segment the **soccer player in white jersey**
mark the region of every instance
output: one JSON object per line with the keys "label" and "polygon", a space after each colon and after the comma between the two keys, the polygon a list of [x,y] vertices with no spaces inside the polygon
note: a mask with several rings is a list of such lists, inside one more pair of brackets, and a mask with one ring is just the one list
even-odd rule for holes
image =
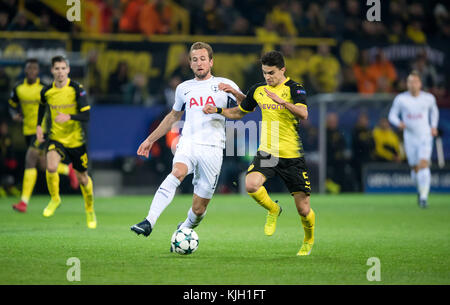
{"label": "soccer player in white jersey", "polygon": [[188,211],[186,220],[177,227],[195,228],[205,216],[207,206],[214,193],[222,165],[223,150],[225,146],[225,118],[218,114],[211,116],[202,112],[204,106],[210,104],[217,107],[232,107],[231,103],[236,101],[234,95],[230,93],[227,84],[234,90],[241,92],[237,85],[232,81],[225,78],[215,77],[210,73],[213,65],[213,51],[210,45],[202,42],[196,42],[190,48],[190,66],[196,78],[181,83],[176,89],[174,106],[171,111],[139,147],[136,154],[148,157],[153,143],[163,136],[171,129],[173,124],[180,121],[184,112],[186,112],[185,120],[182,132],[173,161],[172,171],[165,179],[156,192],[150,207],[148,215],[143,221],[130,227],[135,233],[147,236],[151,233],[159,216],[173,199],[177,188],[186,176],[192,173],[194,174],[193,180],[194,190],[192,207]]}
{"label": "soccer player in white jersey", "polygon": [[408,75],[407,84],[408,91],[399,94],[395,98],[389,114],[389,121],[403,132],[405,150],[409,165],[411,168],[411,176],[418,190],[418,205],[423,208],[427,207],[428,196],[431,182],[430,161],[433,143],[433,137],[437,136],[438,132],[437,130],[439,114],[435,98],[432,94],[425,92],[421,90],[422,83],[419,75],[415,70]]}

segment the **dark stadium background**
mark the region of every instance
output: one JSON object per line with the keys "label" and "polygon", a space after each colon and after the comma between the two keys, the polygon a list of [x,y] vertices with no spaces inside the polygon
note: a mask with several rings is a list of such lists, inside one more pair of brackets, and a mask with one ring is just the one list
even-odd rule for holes
{"label": "dark stadium background", "polygon": [[[347,0],[309,1],[292,1],[174,0],[160,1],[168,21],[151,28],[152,0],[81,0],[81,21],[68,22],[66,1],[1,0],[0,7],[0,118],[8,125],[17,166],[11,168],[15,186],[20,189],[26,148],[19,124],[11,122],[6,102],[13,86],[23,75],[22,69],[25,58],[36,57],[41,61],[41,79],[50,81],[49,64],[51,56],[64,53],[71,61],[71,77],[85,85],[92,106],[88,148],[97,195],[132,194],[150,194],[170,170],[172,157],[170,147],[173,135],[159,140],[148,160],[137,157],[135,153],[139,144],[172,107],[174,89],[178,83],[192,77],[187,60],[188,47],[195,41],[204,41],[212,44],[215,54],[214,75],[232,78],[245,93],[251,84],[262,80],[258,58],[262,52],[273,49],[281,50],[286,58],[287,76],[305,85],[311,118],[299,126],[314,191],[335,193],[342,192],[414,192],[413,186],[399,183],[393,177],[410,177],[403,154],[400,162],[384,160],[371,148],[366,154],[354,146],[356,121],[361,114],[368,114],[368,130],[373,130],[386,114],[396,93],[406,90],[405,79],[411,69],[419,69],[425,89],[436,96],[440,112],[440,128],[445,160],[450,160],[450,104],[449,87],[450,22],[449,7],[447,1],[381,1],[381,21],[368,22],[366,1]],[[251,147],[244,156],[229,156],[225,157],[218,189],[218,193],[238,193],[242,187],[241,179],[252,157]],[[439,166],[436,147],[433,154],[433,191],[450,192],[449,166]],[[273,180],[267,187],[273,192],[286,192],[279,180]],[[47,193],[44,176],[39,175],[35,193]],[[181,191],[188,194],[193,190],[189,178],[182,183]],[[337,114],[337,130],[325,129],[333,117],[330,113]],[[381,176],[389,179],[387,184],[371,185],[372,178]],[[259,121],[257,112],[246,117],[245,121]],[[60,186],[65,193],[74,192],[63,182]],[[333,133],[338,135],[339,141],[326,141]],[[330,152],[339,152],[338,158]]]}

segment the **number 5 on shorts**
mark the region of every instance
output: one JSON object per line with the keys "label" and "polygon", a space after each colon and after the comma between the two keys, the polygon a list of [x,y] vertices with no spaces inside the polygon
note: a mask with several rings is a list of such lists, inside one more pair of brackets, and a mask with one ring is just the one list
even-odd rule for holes
{"label": "number 5 on shorts", "polygon": [[87,153],[83,154],[80,158],[83,167],[86,168],[88,167],[88,160]]}

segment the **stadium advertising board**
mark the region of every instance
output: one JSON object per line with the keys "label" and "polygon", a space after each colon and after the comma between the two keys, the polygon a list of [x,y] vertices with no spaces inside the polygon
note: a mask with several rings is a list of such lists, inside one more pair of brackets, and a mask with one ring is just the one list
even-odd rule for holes
{"label": "stadium advertising board", "polygon": [[[416,188],[413,183],[410,173],[410,169],[406,166],[407,165],[395,168],[390,168],[386,166],[382,166],[378,165],[369,165],[365,167],[363,177],[364,187],[365,193],[412,193],[416,192]],[[450,193],[450,172],[449,168],[431,168],[431,193]]]}

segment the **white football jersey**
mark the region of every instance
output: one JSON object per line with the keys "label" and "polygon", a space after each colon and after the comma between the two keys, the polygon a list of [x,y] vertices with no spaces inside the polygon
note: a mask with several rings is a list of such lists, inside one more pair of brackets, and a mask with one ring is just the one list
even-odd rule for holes
{"label": "white football jersey", "polygon": [[177,86],[175,94],[175,102],[173,108],[176,111],[185,111],[185,120],[180,141],[189,141],[193,143],[200,144],[217,146],[225,148],[225,117],[219,114],[206,114],[202,111],[205,105],[210,105],[222,108],[226,108],[233,107],[232,103],[236,101],[235,97],[231,94],[218,89],[219,83],[225,83],[230,85],[235,89],[241,92],[238,86],[231,80],[224,78],[213,76],[206,80],[188,80]]}
{"label": "white football jersey", "polygon": [[432,138],[431,132],[431,128],[437,128],[439,113],[435,98],[432,94],[423,91],[422,90],[416,98],[410,92],[406,91],[396,96],[394,100],[393,104],[389,113],[389,120],[393,125],[398,126],[401,120],[405,124],[404,137],[405,142]]}

